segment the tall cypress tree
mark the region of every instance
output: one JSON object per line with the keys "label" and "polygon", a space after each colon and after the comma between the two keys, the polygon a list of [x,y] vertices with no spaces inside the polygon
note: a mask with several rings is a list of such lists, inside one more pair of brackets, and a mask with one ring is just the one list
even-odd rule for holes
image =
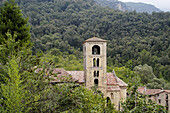
{"label": "tall cypress tree", "polygon": [[[8,48],[8,44],[9,36],[7,35],[11,34],[13,41],[14,39],[16,43],[14,49],[15,47],[16,56],[19,50],[20,52],[21,50],[26,51],[23,53],[28,53],[30,54],[31,45],[32,45],[30,41],[31,36],[30,33],[30,28],[28,24],[28,18],[24,18],[21,12],[20,8],[15,2],[15,0],[7,0],[4,4],[0,9],[0,46],[4,45],[3,46],[3,48],[6,44],[6,49],[8,49],[8,51],[5,51],[5,55],[4,52],[1,47],[0,49],[0,53],[1,51],[0,58],[1,63],[5,64],[6,62],[5,58],[7,58],[15,50],[10,50],[10,48]],[[3,55],[2,53],[3,51]]]}
{"label": "tall cypress tree", "polygon": [[28,24],[28,18],[23,18],[23,16],[21,12],[20,7],[16,5],[15,0],[10,0],[6,2],[5,2],[4,6],[0,9],[0,34],[1,38],[0,43],[5,42],[3,41],[7,39],[6,33],[9,32],[13,35],[12,36],[15,34],[16,36],[17,34],[16,41],[21,41],[20,44],[24,42],[25,42],[29,41],[31,36],[29,32],[30,31],[30,27],[26,24]]}

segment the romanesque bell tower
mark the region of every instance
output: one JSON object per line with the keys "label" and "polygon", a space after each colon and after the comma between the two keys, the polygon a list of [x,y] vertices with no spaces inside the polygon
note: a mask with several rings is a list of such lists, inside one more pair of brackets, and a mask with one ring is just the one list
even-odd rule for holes
{"label": "romanesque bell tower", "polygon": [[84,70],[85,84],[88,89],[92,89],[90,88],[95,87],[100,90],[101,90],[104,95],[106,94],[106,88],[107,84],[106,75],[107,63],[106,58],[107,60],[106,53],[106,40],[105,40],[98,38],[94,37],[85,41],[83,45],[84,59]]}

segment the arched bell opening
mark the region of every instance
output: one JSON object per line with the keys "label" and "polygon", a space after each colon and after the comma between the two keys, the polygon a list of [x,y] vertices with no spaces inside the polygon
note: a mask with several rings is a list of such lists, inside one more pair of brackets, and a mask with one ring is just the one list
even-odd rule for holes
{"label": "arched bell opening", "polygon": [[92,55],[99,55],[100,53],[100,47],[98,45],[94,45],[92,48]]}
{"label": "arched bell opening", "polygon": [[98,79],[95,79],[94,82],[94,86],[98,87],[98,83],[99,83]]}

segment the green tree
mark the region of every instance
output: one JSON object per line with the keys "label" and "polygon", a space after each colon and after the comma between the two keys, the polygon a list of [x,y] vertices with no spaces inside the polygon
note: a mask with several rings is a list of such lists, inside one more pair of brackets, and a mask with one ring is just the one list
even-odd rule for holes
{"label": "green tree", "polygon": [[59,112],[73,112],[80,113],[78,112],[86,113],[90,113],[97,112],[101,113],[104,112],[109,113],[109,111],[113,113],[116,112],[116,111],[113,106],[115,105],[110,104],[110,106],[105,107],[106,103],[106,99],[102,97],[102,95],[94,93],[92,90],[89,90],[83,86],[79,86],[78,84],[72,83],[65,83],[63,84],[56,85],[55,90],[54,88],[55,94],[54,92],[56,99],[57,104],[56,111]]}
{"label": "green tree", "polygon": [[[4,3],[3,7],[0,8],[0,40],[0,44],[2,45],[6,44],[7,45],[7,42],[8,38],[11,38],[7,35],[10,33],[12,38],[14,39],[16,43],[14,47],[15,51],[19,51],[24,48],[26,49],[30,49],[31,45],[30,38],[31,38],[30,31],[30,27],[28,25],[28,18],[24,19],[19,6],[16,5],[15,0],[9,0]],[[8,46],[6,46],[8,50],[9,51],[5,51],[5,56],[1,56],[1,53],[0,56],[0,62],[4,64],[6,63],[6,60],[3,59],[8,58],[6,57],[10,56],[11,51],[14,51],[9,49]],[[26,51],[28,55],[31,52],[27,51]]]}
{"label": "green tree", "polygon": [[153,72],[153,68],[152,67],[147,65],[147,64],[142,65],[144,66],[140,65],[135,67],[134,70],[135,72],[141,76],[141,81],[143,84],[147,84],[149,82],[154,78],[156,77]]}
{"label": "green tree", "polygon": [[5,83],[1,83],[1,99],[0,103],[2,106],[0,108],[1,112],[5,112],[12,113],[17,112],[15,113],[28,112],[29,108],[28,110],[27,104],[29,103],[28,91],[25,88],[25,87],[22,82],[24,82],[21,79],[21,75],[19,73],[19,69],[17,61],[18,60],[14,57],[13,57],[9,60],[8,64],[4,67],[3,67],[8,74],[8,77],[4,75],[0,74],[3,79],[4,79]]}

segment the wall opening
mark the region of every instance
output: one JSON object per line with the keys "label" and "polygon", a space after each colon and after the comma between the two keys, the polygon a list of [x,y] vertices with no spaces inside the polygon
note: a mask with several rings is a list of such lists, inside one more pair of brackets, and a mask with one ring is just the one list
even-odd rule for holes
{"label": "wall opening", "polygon": [[107,106],[111,105],[111,101],[109,97],[107,97]]}
{"label": "wall opening", "polygon": [[96,67],[96,59],[94,57],[93,62],[93,67]]}
{"label": "wall opening", "polygon": [[95,79],[94,82],[94,86],[98,87],[98,79]]}
{"label": "wall opening", "polygon": [[158,99],[159,104],[161,104],[161,99]]}
{"label": "wall opening", "polygon": [[98,76],[96,75],[96,71],[94,71],[94,77]]}
{"label": "wall opening", "polygon": [[99,58],[97,58],[97,67],[99,67]]}
{"label": "wall opening", "polygon": [[92,54],[95,55],[99,55],[100,53],[100,47],[98,45],[94,45],[92,48]]}
{"label": "wall opening", "polygon": [[113,101],[114,97],[113,93],[111,93],[111,94],[111,98]]}
{"label": "wall opening", "polygon": [[97,77],[99,77],[99,71],[97,71]]}
{"label": "wall opening", "polygon": [[168,99],[168,94],[166,94],[166,99]]}

